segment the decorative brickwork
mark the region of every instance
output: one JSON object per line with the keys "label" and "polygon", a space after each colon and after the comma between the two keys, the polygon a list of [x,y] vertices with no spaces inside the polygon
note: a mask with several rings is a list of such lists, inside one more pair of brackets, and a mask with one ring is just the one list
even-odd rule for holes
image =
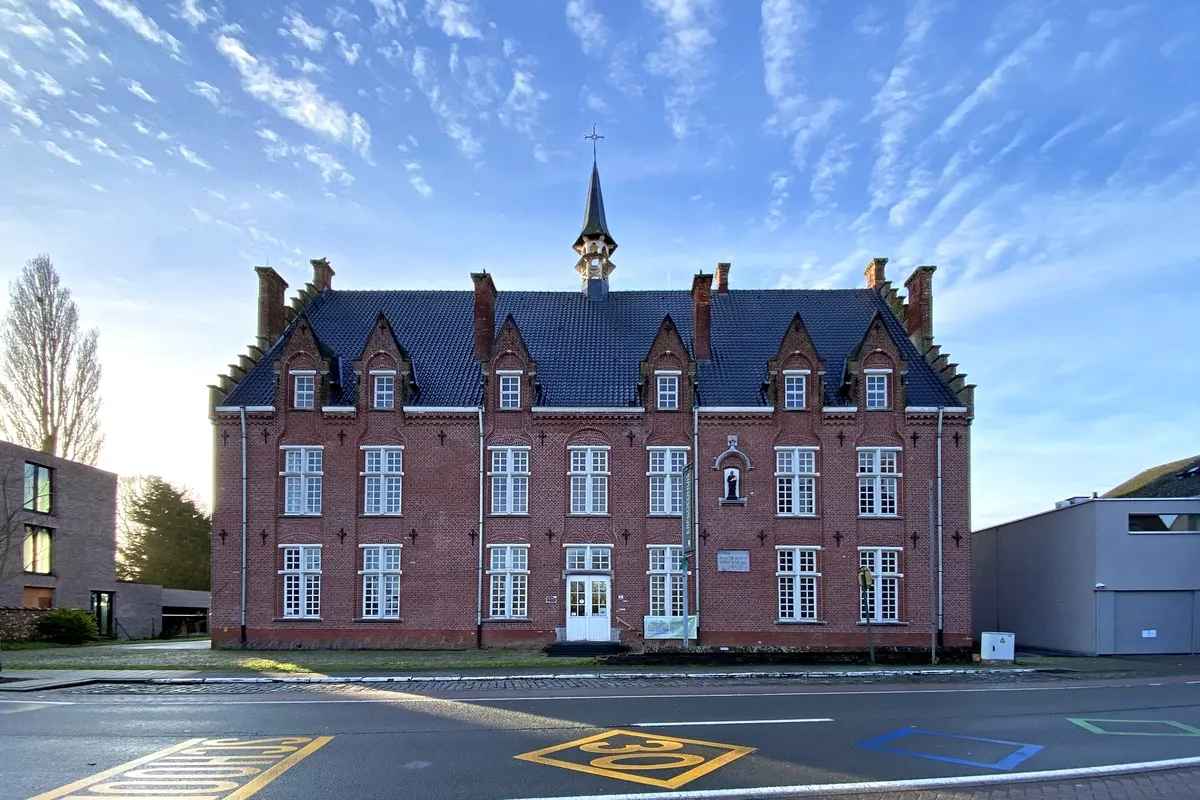
{"label": "decorative brickwork", "polygon": [[37,639],[36,623],[47,609],[12,607],[0,607],[0,641],[23,642]]}

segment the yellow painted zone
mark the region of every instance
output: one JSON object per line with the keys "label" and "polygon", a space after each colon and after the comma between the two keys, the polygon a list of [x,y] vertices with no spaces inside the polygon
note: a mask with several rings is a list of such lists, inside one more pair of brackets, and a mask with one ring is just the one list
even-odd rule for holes
{"label": "yellow painted zone", "polygon": [[[35,797],[28,800],[126,800],[129,796],[142,800],[246,800],[285,772],[332,740],[331,736],[316,737],[275,737],[260,739],[190,739]],[[244,784],[239,778],[251,778]]]}
{"label": "yellow painted zone", "polygon": [[[664,788],[676,789],[755,751],[755,748],[615,729],[580,739],[515,756],[515,759]],[[584,764],[548,756],[555,753],[566,755],[566,751],[576,751],[589,760]],[[722,751],[713,757],[695,750],[701,749]],[[620,744],[614,741],[624,737],[635,739],[634,743]],[[643,772],[658,773],[661,777],[639,774]],[[678,771],[673,775],[661,775],[671,771]]]}

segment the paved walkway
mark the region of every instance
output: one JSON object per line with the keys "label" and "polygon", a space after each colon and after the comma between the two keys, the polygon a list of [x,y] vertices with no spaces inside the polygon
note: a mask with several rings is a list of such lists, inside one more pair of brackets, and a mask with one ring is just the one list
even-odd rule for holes
{"label": "paved walkway", "polygon": [[198,671],[164,670],[4,670],[0,677],[18,680],[0,682],[0,692],[30,692],[45,691],[99,683],[123,683],[146,684],[155,679],[176,679],[195,675]]}
{"label": "paved walkway", "polygon": [[972,788],[939,789],[907,792],[825,795],[825,800],[1187,800],[1200,797],[1200,769],[1169,770],[1093,779],[1081,779]]}

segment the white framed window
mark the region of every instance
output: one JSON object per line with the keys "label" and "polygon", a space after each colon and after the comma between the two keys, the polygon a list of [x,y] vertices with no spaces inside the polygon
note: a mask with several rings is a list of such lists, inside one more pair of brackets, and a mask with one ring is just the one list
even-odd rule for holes
{"label": "white framed window", "polygon": [[285,446],[281,448],[285,455],[284,470],[279,474],[285,478],[285,501],[284,514],[289,515],[321,515],[322,505],[323,449],[319,446]]}
{"label": "white framed window", "polygon": [[649,615],[661,617],[683,617],[684,570],[682,563],[682,547],[678,545],[648,545],[649,563],[648,573],[650,594]]}
{"label": "white framed window", "polygon": [[361,570],[363,595],[362,610],[362,618],[398,619],[400,614],[399,609],[399,598],[401,571],[401,557],[402,545],[360,545],[363,557]]}
{"label": "white framed window", "polygon": [[807,378],[809,374],[807,370],[786,370],[784,374],[784,409],[799,410],[806,408],[807,388]]}
{"label": "white framed window", "polygon": [[777,516],[816,516],[816,481],[819,476],[816,466],[817,448],[795,447],[776,447],[776,458]]}
{"label": "white framed window", "polygon": [[817,586],[820,575],[817,562],[819,547],[777,546],[778,620],[783,621],[817,621]]}
{"label": "white framed window", "polygon": [[491,511],[492,515],[521,514],[528,514],[528,489],[530,473],[529,463],[530,449],[526,447],[491,447],[491,469],[489,473],[492,488]]}
{"label": "white framed window", "polygon": [[499,408],[506,410],[515,410],[520,408],[520,391],[521,373],[517,371],[498,371],[499,381]]}
{"label": "white framed window", "polygon": [[489,613],[491,618],[528,618],[528,545],[489,545]]}
{"label": "white framed window", "polygon": [[593,571],[611,571],[611,545],[565,545],[566,570],[570,572]]}
{"label": "white framed window", "polygon": [[373,389],[373,408],[389,410],[395,408],[395,373],[390,371],[372,371]]}
{"label": "white framed window", "polygon": [[890,622],[899,620],[899,583],[903,576],[899,568],[899,559],[903,548],[859,548],[860,568],[868,568],[872,573],[874,579],[870,588],[864,589],[860,588],[860,622]]}
{"label": "white framed window", "polygon": [[283,577],[283,617],[320,618],[321,559],[321,545],[280,545],[283,552],[283,568],[277,573]]}
{"label": "white framed window", "polygon": [[898,516],[898,482],[901,475],[898,462],[900,448],[858,448],[859,516]]}
{"label": "white framed window", "polygon": [[403,448],[399,446],[387,447],[368,447],[363,447],[365,461],[364,470],[361,475],[364,479],[364,515],[401,515],[403,468]]}
{"label": "white framed window", "polygon": [[679,406],[679,373],[656,373],[657,379],[657,409],[662,410],[677,410]]}
{"label": "white framed window", "polygon": [[313,409],[315,405],[315,371],[293,371],[291,374],[293,378],[293,408],[300,409]]}
{"label": "white framed window", "polygon": [[888,400],[888,381],[890,370],[875,371],[866,370],[866,409],[885,409],[889,407]]}
{"label": "white framed window", "polygon": [[608,513],[609,448],[605,446],[569,447],[570,459],[569,472],[571,491],[571,514],[588,515],[602,515]]}
{"label": "white framed window", "polygon": [[648,447],[649,459],[649,469],[647,473],[649,480],[649,513],[655,515],[681,515],[683,510],[684,485],[683,470],[687,463],[688,447]]}

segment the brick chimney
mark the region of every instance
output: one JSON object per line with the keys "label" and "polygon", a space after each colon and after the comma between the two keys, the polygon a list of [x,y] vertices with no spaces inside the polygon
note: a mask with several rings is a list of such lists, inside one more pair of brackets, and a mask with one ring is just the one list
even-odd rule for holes
{"label": "brick chimney", "polygon": [[492,347],[495,336],[495,311],[497,292],[491,275],[485,272],[471,274],[474,285],[474,358],[478,361],[490,360]]}
{"label": "brick chimney", "polygon": [[259,276],[257,341],[258,347],[265,351],[282,335],[286,324],[285,311],[285,294],[288,284],[272,267],[259,266],[254,268]]}
{"label": "brick chimney", "polygon": [[332,288],[332,279],[335,273],[328,261],[326,257],[321,259],[310,259],[310,263],[313,269],[313,278],[312,283],[318,293]]}
{"label": "brick chimney", "polygon": [[717,294],[727,294],[729,289],[728,282],[729,273],[731,266],[731,262],[719,262],[716,267]]}
{"label": "brick chimney", "polygon": [[713,275],[701,273],[694,276],[692,288],[693,310],[693,345],[694,357],[699,360],[706,360],[712,358],[711,333],[712,284]]}
{"label": "brick chimney", "polygon": [[932,278],[937,266],[919,266],[905,282],[908,293],[906,315],[906,327],[910,338],[919,351],[925,353],[933,343],[933,303]]}
{"label": "brick chimney", "polygon": [[885,267],[889,258],[876,257],[871,260],[865,271],[868,289],[881,289],[887,281],[885,274]]}

